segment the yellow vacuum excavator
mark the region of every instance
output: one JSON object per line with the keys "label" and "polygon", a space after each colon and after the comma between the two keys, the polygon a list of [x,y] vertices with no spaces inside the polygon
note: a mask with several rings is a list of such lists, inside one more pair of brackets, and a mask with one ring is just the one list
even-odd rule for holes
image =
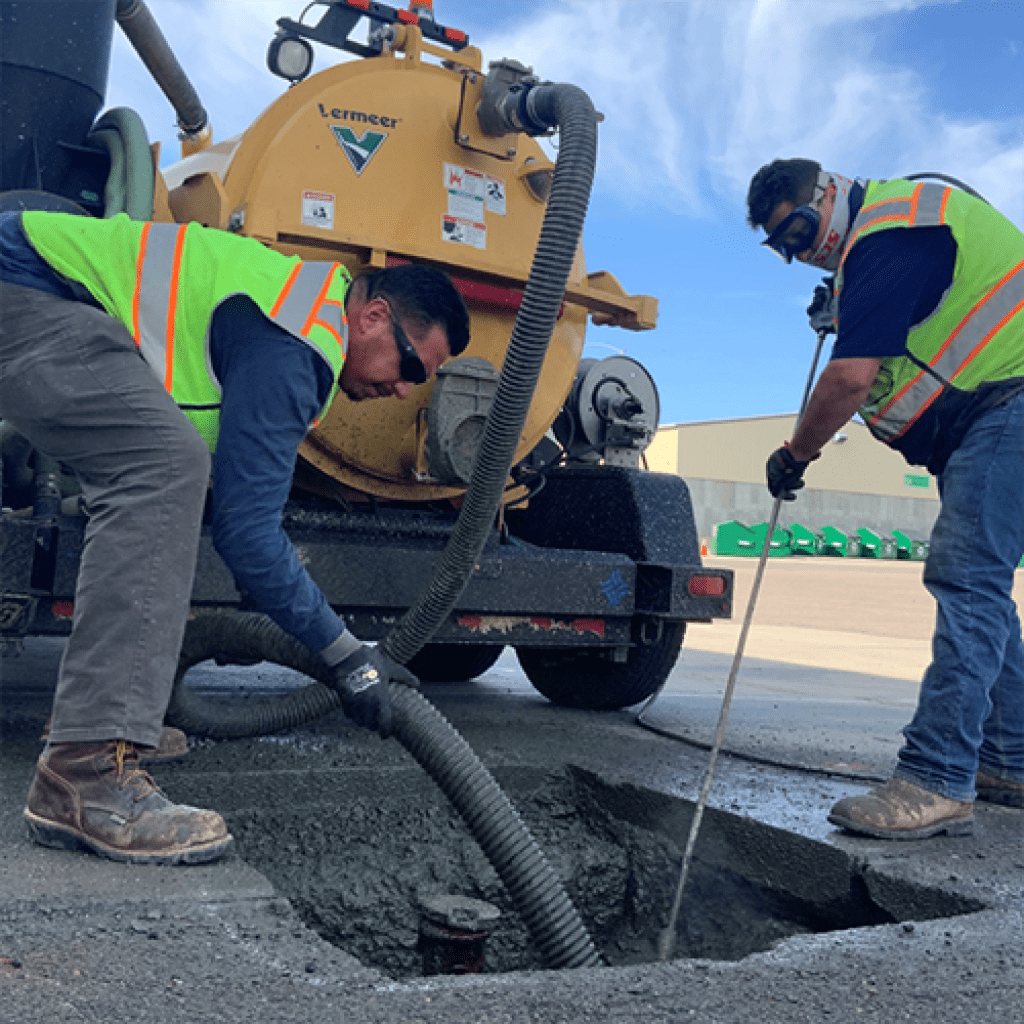
{"label": "yellow vacuum excavator", "polygon": [[[243,133],[215,142],[202,105],[142,0],[0,4],[3,46],[1,209],[47,208],[212,226],[254,238],[289,255],[344,263],[354,274],[407,262],[432,264],[450,274],[472,314],[471,346],[404,401],[352,402],[342,394],[301,446],[285,527],[314,578],[357,636],[385,640],[435,584],[447,560],[465,563],[460,579],[400,654],[426,680],[469,680],[485,672],[510,645],[535,688],[554,702],[573,707],[620,708],[646,699],[664,682],[678,655],[687,623],[731,614],[732,573],[703,568],[687,488],[678,477],[647,472],[640,464],[658,424],[658,393],[649,372],[631,358],[582,359],[587,323],[639,331],[656,327],[657,300],[628,294],[610,272],[588,272],[579,239],[595,158],[577,125],[598,120],[581,90],[542,81],[514,59],[484,64],[464,32],[439,24],[426,0],[402,9],[367,0],[327,0],[310,4],[299,21],[281,18],[267,54],[267,68],[290,85]],[[4,499],[0,577],[0,639],[16,646],[27,635],[68,633],[84,522],[72,479],[3,426]],[[162,169],[139,116],[125,107],[101,113],[114,24],[119,23],[177,111],[182,143],[181,161]],[[205,615],[238,608],[242,599],[207,538],[203,540],[192,602]],[[537,139],[558,134],[558,160],[551,161]],[[338,61],[314,71],[314,43]],[[475,515],[473,543],[461,536]]]}

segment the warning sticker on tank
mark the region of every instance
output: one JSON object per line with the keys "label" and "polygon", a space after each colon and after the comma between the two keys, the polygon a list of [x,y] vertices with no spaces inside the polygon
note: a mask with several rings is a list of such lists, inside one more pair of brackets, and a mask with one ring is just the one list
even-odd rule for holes
{"label": "warning sticker on tank", "polygon": [[451,217],[478,222],[483,221],[484,217],[486,182],[485,174],[461,166],[444,163],[444,181],[447,194],[447,212]]}
{"label": "warning sticker on tank", "polygon": [[504,179],[487,174],[486,181],[485,202],[487,211],[504,216],[506,215],[506,192]]}
{"label": "warning sticker on tank", "polygon": [[471,246],[481,250],[486,249],[487,229],[485,224],[448,215],[442,215],[442,240]]}
{"label": "warning sticker on tank", "polygon": [[334,226],[335,195],[330,193],[306,190],[302,194],[302,211],[301,222],[306,225],[332,230]]}

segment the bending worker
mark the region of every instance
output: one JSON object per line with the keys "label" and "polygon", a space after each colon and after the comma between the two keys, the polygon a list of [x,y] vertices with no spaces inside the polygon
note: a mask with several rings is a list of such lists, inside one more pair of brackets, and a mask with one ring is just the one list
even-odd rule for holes
{"label": "bending worker", "polygon": [[417,683],[412,674],[351,634],[305,571],[281,526],[299,444],[341,389],[350,399],[403,398],[469,343],[468,314],[451,281],[440,271],[411,264],[352,278],[341,264],[301,262],[246,238],[192,224],[143,224],[120,215],[106,221],[57,213],[0,214],[0,413],[41,452],[71,468],[81,484],[88,520],[75,599],[73,627],[61,664],[49,734],[30,790],[24,818],[35,841],[135,863],[195,863],[220,857],[233,842],[219,813],[171,804],[138,763],[159,741],[186,622],[208,485],[213,542],[242,590],[277,623],[332,665],[344,709],[358,724],[387,733],[391,722],[386,682]]}
{"label": "bending worker", "polygon": [[852,181],[807,160],[775,160],[753,176],[747,196],[749,224],[767,231],[766,243],[783,257],[834,272],[834,294],[820,287],[808,312],[816,329],[837,328],[837,340],[793,438],[767,459],[768,486],[774,497],[793,498],[808,464],[835,433],[858,411],[874,436],[935,475],[941,500],[922,579],[938,604],[932,661],[923,678],[916,712],[906,729],[892,780],[862,796],[839,800],[828,819],[842,828],[873,837],[907,839],[971,833],[975,798],[1024,808],[1024,656],[1020,622],[1012,594],[1014,572],[1024,552],[1024,234],[982,199],[945,185],[904,180]]}

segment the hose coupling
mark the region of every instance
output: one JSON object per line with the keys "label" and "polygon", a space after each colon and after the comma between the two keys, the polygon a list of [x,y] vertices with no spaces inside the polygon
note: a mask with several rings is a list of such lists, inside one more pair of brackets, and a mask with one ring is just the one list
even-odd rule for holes
{"label": "hose coupling", "polygon": [[533,136],[545,134],[555,125],[537,111],[535,89],[541,83],[530,68],[514,60],[505,59],[490,63],[477,109],[477,115],[481,130],[488,136],[497,137],[507,134],[520,132]]}

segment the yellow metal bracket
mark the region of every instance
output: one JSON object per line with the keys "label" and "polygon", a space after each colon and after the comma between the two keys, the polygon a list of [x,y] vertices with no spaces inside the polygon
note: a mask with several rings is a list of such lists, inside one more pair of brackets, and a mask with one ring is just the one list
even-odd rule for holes
{"label": "yellow metal bracket", "polygon": [[445,66],[479,73],[482,66],[482,52],[478,47],[467,46],[458,51],[442,48],[424,40],[422,32],[417,26],[406,24],[397,24],[393,26],[394,36],[385,49],[392,51],[400,51],[405,53],[407,60],[418,63],[421,59],[421,54],[427,53],[440,59]]}
{"label": "yellow metal bracket", "polygon": [[611,273],[603,271],[588,274],[585,282],[567,286],[565,297],[567,301],[580,305],[588,310],[595,325],[607,325],[637,331],[654,329],[657,325],[658,301],[655,297],[643,295],[630,296]]}

